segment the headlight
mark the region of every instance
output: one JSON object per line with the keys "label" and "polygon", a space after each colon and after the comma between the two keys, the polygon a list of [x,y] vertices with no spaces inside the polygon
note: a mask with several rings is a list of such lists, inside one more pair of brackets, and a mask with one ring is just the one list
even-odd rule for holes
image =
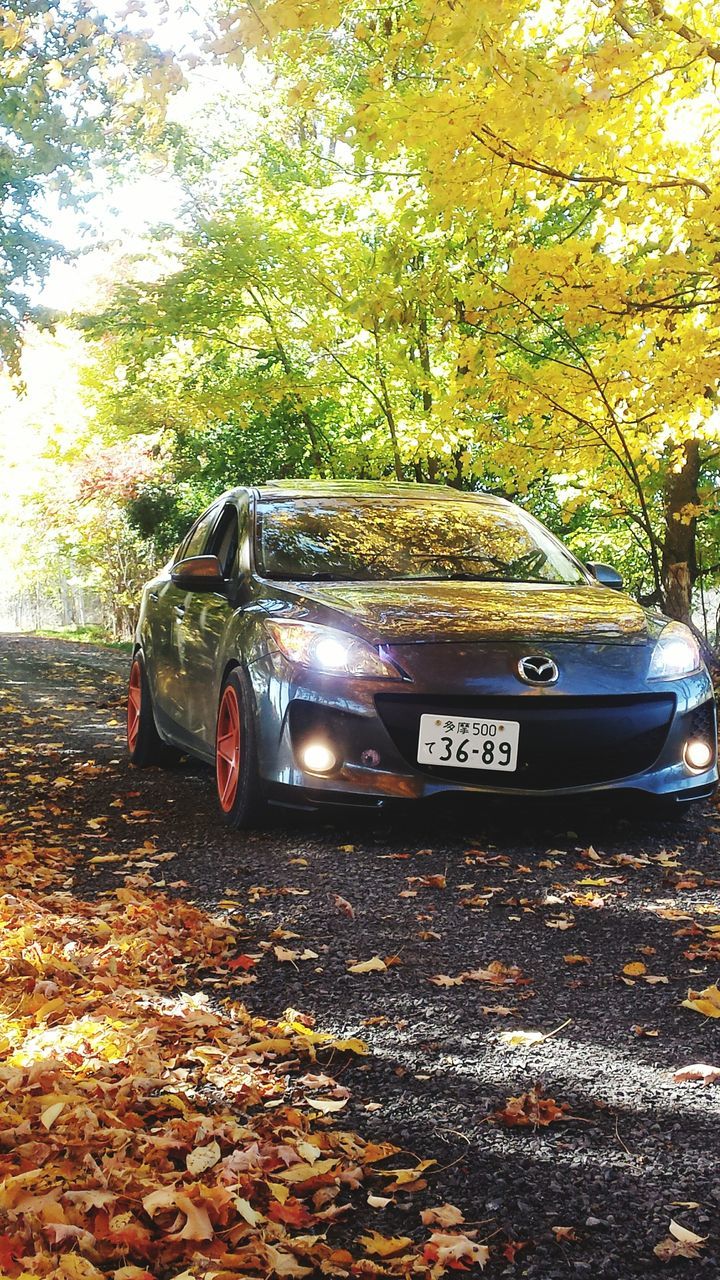
{"label": "headlight", "polygon": [[267,621],[268,630],[280,651],[290,662],[326,672],[351,676],[367,676],[397,679],[403,678],[397,668],[380,656],[376,649],[368,643],[339,630],[311,623],[296,621]]}
{"label": "headlight", "polygon": [[673,622],[668,624],[660,634],[652,654],[648,675],[652,679],[672,679],[691,674],[701,669],[702,660],[698,643],[692,632],[681,623]]}

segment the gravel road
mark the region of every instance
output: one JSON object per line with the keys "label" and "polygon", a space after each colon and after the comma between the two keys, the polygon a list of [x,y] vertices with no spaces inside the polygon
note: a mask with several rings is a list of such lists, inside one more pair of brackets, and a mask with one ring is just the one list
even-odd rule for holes
{"label": "gravel road", "polygon": [[[720,1063],[719,1023],[681,1006],[690,986],[700,990],[718,978],[720,935],[720,820],[712,804],[677,825],[628,819],[612,808],[504,804],[442,807],[393,816],[309,815],[277,810],[267,829],[248,835],[227,833],[215,819],[211,771],[188,761],[169,771],[131,769],[125,758],[123,728],[126,657],[88,645],[0,635],[0,716],[14,717],[16,745],[0,755],[2,799],[14,827],[63,832],[63,842],[88,854],[76,891],[89,897],[132,873],[169,883],[204,906],[245,916],[244,951],[261,957],[243,994],[251,1010],[273,1016],[290,1006],[315,1016],[319,1027],[365,1038],[372,1054],[347,1066],[341,1078],[354,1094],[341,1122],[368,1137],[387,1138],[435,1165],[427,1172],[428,1190],[374,1216],[372,1225],[388,1235],[410,1230],[419,1205],[457,1204],[488,1242],[523,1244],[495,1256],[486,1274],[550,1280],[571,1274],[625,1279],[663,1274],[668,1266],[652,1252],[673,1219],[709,1240],[697,1258],[669,1264],[680,1275],[720,1273],[719,1084],[673,1083],[673,1071],[694,1062]],[[548,1125],[511,1126],[493,1114],[535,1086],[568,1110]],[[512,1031],[537,1031],[550,1038],[514,1046],[500,1037]],[[384,970],[351,974],[348,966],[378,956]],[[143,867],[149,849],[177,855],[159,866]],[[309,959],[279,960],[275,946],[293,953],[313,952]],[[496,982],[459,975],[486,971],[494,961]],[[626,965],[646,966],[632,977],[622,973]]]}

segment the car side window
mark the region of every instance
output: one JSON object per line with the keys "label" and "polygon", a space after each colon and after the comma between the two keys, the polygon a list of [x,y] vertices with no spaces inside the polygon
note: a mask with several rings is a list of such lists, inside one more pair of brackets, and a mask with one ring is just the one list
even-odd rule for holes
{"label": "car side window", "polygon": [[176,561],[204,554],[209,537],[217,518],[218,512],[217,506],[213,506],[194,525],[179,549]]}
{"label": "car side window", "polygon": [[214,530],[207,548],[207,553],[216,555],[221,564],[223,577],[228,580],[233,574],[237,557],[239,534],[238,512],[234,506],[226,505]]}

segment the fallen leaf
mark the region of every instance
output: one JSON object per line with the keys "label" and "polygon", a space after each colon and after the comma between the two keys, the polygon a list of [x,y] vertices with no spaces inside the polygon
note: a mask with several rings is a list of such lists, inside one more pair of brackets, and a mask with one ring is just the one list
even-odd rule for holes
{"label": "fallen leaf", "polygon": [[707,1017],[715,1018],[720,1017],[720,990],[716,984],[712,984],[700,992],[689,990],[687,999],[682,1002],[682,1006],[700,1013]]}
{"label": "fallen leaf", "polygon": [[249,1201],[241,1197],[235,1196],[234,1201],[235,1207],[240,1215],[251,1227],[255,1227],[259,1223],[265,1221],[263,1215],[254,1210]]}
{"label": "fallen leaf", "polygon": [[65,1101],[61,1101],[47,1107],[40,1115],[40,1119],[45,1129],[49,1131],[66,1106]]}
{"label": "fallen leaf", "polygon": [[279,961],[288,961],[292,962],[301,961],[305,961],[319,958],[318,953],[306,948],[303,952],[293,950],[277,945],[273,947],[274,954]]}
{"label": "fallen leaf", "polygon": [[359,1237],[358,1241],[365,1249],[368,1254],[384,1257],[389,1257],[404,1251],[413,1243],[411,1237],[385,1237],[374,1230]]}
{"label": "fallen leaf", "polygon": [[274,1176],[290,1183],[300,1183],[327,1173],[336,1166],[337,1162],[333,1157],[321,1160],[315,1160],[312,1164],[308,1162],[301,1162],[293,1165],[288,1169],[277,1172]]}
{"label": "fallen leaf", "polygon": [[213,1167],[221,1158],[221,1149],[216,1140],[206,1145],[194,1148],[186,1157],[186,1167],[191,1174],[198,1175]]}
{"label": "fallen leaf", "polygon": [[683,1243],[687,1243],[695,1245],[703,1244],[707,1239],[688,1229],[671,1219],[669,1225],[669,1231],[672,1236]]}
{"label": "fallen leaf", "polygon": [[341,1100],[318,1098],[320,1097],[307,1097],[304,1101],[316,1110],[324,1114],[334,1113],[341,1110],[347,1105],[348,1099],[346,1098]]}
{"label": "fallen leaf", "polygon": [[423,1224],[427,1226],[436,1225],[443,1227],[451,1227],[460,1225],[465,1221],[464,1215],[460,1209],[448,1203],[444,1203],[443,1205],[423,1210],[420,1215]]}
{"label": "fallen leaf", "polygon": [[482,1270],[489,1260],[490,1252],[487,1246],[478,1244],[466,1235],[458,1235],[435,1232],[431,1236],[423,1251],[424,1258],[430,1262],[434,1262],[443,1267],[447,1265],[464,1269],[463,1262],[477,1266]]}
{"label": "fallen leaf", "polygon": [[334,905],[345,915],[351,919],[355,919],[355,910],[350,902],[339,894],[334,894],[333,899]]}
{"label": "fallen leaf", "polygon": [[669,1226],[669,1236],[654,1247],[654,1254],[663,1261],[670,1261],[678,1257],[694,1259],[698,1257],[700,1250],[704,1247],[707,1237],[702,1237],[684,1227],[671,1218]]}
{"label": "fallen leaf", "polygon": [[176,1208],[186,1217],[181,1231],[172,1233],[172,1239],[203,1240],[211,1240],[214,1233],[206,1208],[196,1204],[185,1194],[176,1188],[168,1187],[159,1190],[143,1198],[143,1207],[152,1219],[156,1210],[171,1207]]}
{"label": "fallen leaf", "polygon": [[566,1119],[569,1105],[565,1103],[558,1104],[553,1098],[544,1097],[541,1085],[537,1085],[532,1089],[518,1096],[508,1098],[505,1107],[492,1113],[492,1118],[511,1127],[524,1126],[547,1126],[553,1122]]}
{"label": "fallen leaf", "polygon": [[393,1190],[403,1187],[408,1187],[420,1179],[422,1174],[437,1163],[433,1158],[420,1161],[413,1169],[389,1169],[377,1170],[381,1175],[392,1177],[393,1181],[386,1189]]}
{"label": "fallen leaf", "polygon": [[578,1236],[575,1228],[571,1226],[567,1226],[557,1225],[550,1228],[558,1241],[567,1242],[578,1242]]}
{"label": "fallen leaf", "polygon": [[720,1080],[720,1068],[711,1066],[706,1064],[693,1064],[674,1072],[673,1079],[675,1083],[702,1080],[705,1085],[710,1085]]}
{"label": "fallen leaf", "polygon": [[363,974],[371,972],[385,972],[387,969],[387,965],[379,956],[375,955],[371,959],[353,964],[348,966],[348,972],[355,974]]}
{"label": "fallen leaf", "polygon": [[508,1047],[512,1048],[521,1047],[530,1047],[537,1044],[546,1038],[544,1034],[538,1031],[531,1031],[513,1030],[499,1033],[498,1039]]}

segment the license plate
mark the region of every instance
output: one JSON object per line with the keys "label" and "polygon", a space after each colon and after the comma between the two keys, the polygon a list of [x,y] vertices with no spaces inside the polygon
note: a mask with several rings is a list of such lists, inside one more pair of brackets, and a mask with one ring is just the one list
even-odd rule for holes
{"label": "license plate", "polygon": [[520,722],[479,718],[447,717],[425,714],[420,717],[420,728],[417,760],[422,764],[508,772],[516,771]]}

